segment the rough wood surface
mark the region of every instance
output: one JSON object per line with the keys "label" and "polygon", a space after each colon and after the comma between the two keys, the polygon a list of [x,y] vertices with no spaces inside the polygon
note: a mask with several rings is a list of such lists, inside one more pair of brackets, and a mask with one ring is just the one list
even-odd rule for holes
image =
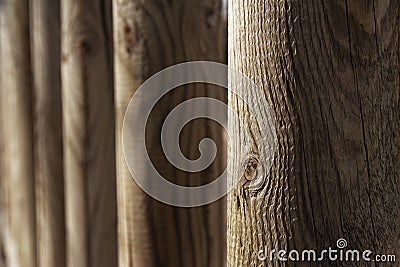
{"label": "rough wood surface", "polygon": [[[124,267],[133,266],[222,266],[225,259],[225,245],[224,200],[199,208],[176,208],[162,204],[150,198],[135,184],[128,171],[123,156],[121,135],[123,117],[130,98],[143,81],[160,70],[177,63],[193,60],[203,60],[222,61],[224,56],[222,42],[223,38],[220,1],[166,1],[115,0],[113,5],[114,21],[116,105],[117,174],[119,226],[119,264]],[[224,99],[224,92],[210,86],[199,85],[186,87],[171,94],[162,100],[153,113],[152,119],[148,122],[149,130],[148,142],[149,152],[159,170],[175,183],[194,185],[193,181],[210,182],[203,177],[217,177],[225,162],[223,154],[206,172],[192,176],[171,167],[159,150],[160,144],[161,123],[172,107],[185,99],[203,95]],[[190,157],[197,155],[197,140],[210,135],[220,146],[220,151],[224,150],[222,139],[221,128],[200,120],[197,124],[189,125],[186,133],[182,133],[181,140],[188,140],[180,145],[184,154]]]}
{"label": "rough wood surface", "polygon": [[62,130],[60,62],[61,57],[60,48],[60,1],[34,0],[31,3],[31,44],[33,73],[34,125],[35,171],[36,218],[37,244],[37,261],[39,266],[50,266],[65,267],[65,231],[63,169]]}
{"label": "rough wood surface", "polygon": [[117,266],[116,218],[114,123],[111,44],[110,34],[111,2],[98,0],[83,1],[73,0],[61,1],[61,9],[62,85],[63,125],[65,184],[67,259],[67,266],[92,267],[107,266]]}
{"label": "rough wood surface", "polygon": [[4,255],[0,256],[5,262],[6,266],[25,267],[36,267],[35,236],[35,219],[33,163],[33,141],[32,118],[31,89],[31,67],[29,40],[29,30],[28,1],[20,0],[2,0],[0,4],[0,10],[1,48],[0,53],[2,73],[0,83],[0,126],[2,145],[0,153],[1,177],[0,195],[2,204],[0,221],[1,227],[1,239],[4,245],[3,250]]}
{"label": "rough wood surface", "polygon": [[[346,238],[349,248],[362,250],[369,249],[376,253],[400,255],[398,243],[400,234],[399,219],[400,214],[399,171],[400,166],[399,101],[400,86],[399,41],[399,0],[374,1],[354,0],[339,1],[295,0],[274,1],[231,0],[229,4],[229,64],[253,79],[260,87],[259,93],[248,98],[265,98],[272,109],[275,117],[278,139],[278,148],[271,171],[266,173],[266,181],[261,191],[252,197],[240,184],[228,196],[228,266],[281,266],[292,265],[285,262],[260,262],[257,258],[257,252],[266,246],[268,250],[319,249],[336,246],[336,239]],[[305,266],[344,266],[339,262],[324,262],[319,264],[304,263]],[[238,111],[245,120],[248,111],[245,107],[238,107]],[[360,266],[373,266],[376,264],[363,262]],[[232,159],[236,155],[233,149],[229,155]],[[235,98],[228,101],[234,107]],[[303,266],[298,262],[293,266]],[[236,129],[240,132],[248,129]]]}

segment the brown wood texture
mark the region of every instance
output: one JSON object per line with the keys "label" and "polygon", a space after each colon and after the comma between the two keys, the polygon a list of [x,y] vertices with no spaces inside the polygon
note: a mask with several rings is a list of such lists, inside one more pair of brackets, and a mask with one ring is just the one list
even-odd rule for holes
{"label": "brown wood texture", "polygon": [[[259,93],[247,97],[265,99],[272,109],[276,122],[278,145],[272,169],[265,174],[265,183],[263,189],[252,196],[241,184],[228,195],[228,266],[351,266],[340,262],[298,263],[259,261],[256,253],[265,247],[269,250],[318,249],[336,246],[336,239],[346,238],[349,248],[362,250],[369,249],[376,253],[399,254],[400,217],[399,168],[400,128],[399,103],[400,84],[399,43],[399,0],[372,1],[352,0],[319,1],[315,0],[297,1],[271,1],[233,0],[229,3],[229,65],[239,70],[253,79],[259,86]],[[237,112],[245,119],[248,110],[240,105]],[[372,263],[360,262],[353,266],[376,266]],[[230,98],[228,103],[234,107],[235,98]],[[235,150],[230,150],[229,157],[235,158]],[[237,129],[238,133],[251,129]],[[244,94],[248,93],[245,88],[240,88]]]}
{"label": "brown wood texture", "polygon": [[[222,266],[225,260],[225,207],[224,200],[199,208],[178,208],[162,204],[146,195],[136,184],[129,174],[122,151],[122,123],[126,107],[132,95],[145,79],[166,67],[182,62],[193,60],[201,60],[222,61],[224,57],[221,11],[221,1],[163,1],[115,0],[113,5],[114,19],[115,101],[116,105],[117,175],[119,232],[119,266]],[[148,123],[149,134],[147,138],[150,156],[158,169],[169,179],[175,183],[186,185],[196,185],[192,181],[210,182],[211,177],[217,178],[226,159],[223,152],[207,171],[193,176],[171,167],[160,151],[160,140],[161,122],[172,108],[184,100],[197,96],[208,96],[224,100],[226,94],[217,88],[204,85],[192,85],[180,88],[163,99],[154,110]],[[197,143],[204,137],[211,136],[219,146],[220,151],[224,151],[224,145],[222,141],[222,129],[202,119],[187,128],[181,135],[181,148],[184,154],[194,158],[198,152]]]}
{"label": "brown wood texture", "polygon": [[61,48],[62,52],[61,61],[63,124],[66,224],[67,266],[77,266],[81,267],[90,266],[117,266],[117,258],[115,163],[114,118],[113,91],[113,72],[111,32],[111,1],[85,1],[69,0],[61,2]]}
{"label": "brown wood texture", "polygon": [[[2,232],[0,229],[0,267],[5,267],[5,263],[4,242]],[[4,204],[0,196],[0,227],[3,227],[3,219],[2,210],[4,210]],[[2,153],[3,149],[3,144],[4,140],[2,136],[2,131],[0,127],[0,153]],[[3,174],[1,170],[1,165],[2,167],[1,159],[0,162],[0,192],[2,192],[2,188]],[[2,56],[0,52],[0,81],[1,81],[2,73]],[[2,25],[0,22],[0,51],[1,51],[1,43],[2,37],[1,39],[2,31]]]}
{"label": "brown wood texture", "polygon": [[62,131],[60,62],[61,58],[60,45],[60,1],[32,0],[31,5],[31,42],[32,60],[34,113],[34,137],[35,159],[35,182],[36,208],[37,258],[38,266],[50,266],[65,267],[65,230],[63,168]]}
{"label": "brown wood texture", "polygon": [[4,246],[1,258],[3,258],[6,266],[25,267],[36,267],[35,224],[34,183],[33,168],[33,137],[32,120],[30,51],[29,40],[29,16],[28,1],[20,0],[7,1],[0,2],[0,13],[1,45],[0,56],[2,60],[1,67],[2,72],[0,83],[0,127],[2,142],[0,158],[1,172],[1,190],[0,194],[1,200],[1,239]]}

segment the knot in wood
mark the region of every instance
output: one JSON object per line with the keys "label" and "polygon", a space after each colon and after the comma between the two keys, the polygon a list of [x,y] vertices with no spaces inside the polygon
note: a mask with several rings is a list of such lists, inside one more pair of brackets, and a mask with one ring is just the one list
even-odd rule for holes
{"label": "knot in wood", "polygon": [[258,164],[259,164],[259,161],[257,155],[251,154],[253,155],[249,155],[245,160],[243,164],[245,169],[244,171],[244,175],[246,180],[250,181],[254,179]]}

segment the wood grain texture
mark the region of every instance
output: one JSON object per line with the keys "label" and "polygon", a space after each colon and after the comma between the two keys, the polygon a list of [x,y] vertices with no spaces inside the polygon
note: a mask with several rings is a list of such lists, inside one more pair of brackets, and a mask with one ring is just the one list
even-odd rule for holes
{"label": "wood grain texture", "polygon": [[29,40],[29,19],[28,1],[20,0],[6,1],[0,2],[0,10],[1,48],[0,52],[2,61],[1,65],[0,96],[0,123],[2,143],[0,159],[1,169],[1,191],[0,195],[2,204],[1,219],[1,237],[4,247],[2,257],[6,266],[25,267],[36,267],[35,236],[35,215],[33,161],[33,139],[32,120],[30,55]]}
{"label": "wood grain texture", "polygon": [[[6,259],[5,258],[5,254],[4,249],[5,251],[5,245],[2,232],[0,229],[0,267],[6,267],[5,263]],[[5,209],[5,204],[2,198],[0,196],[0,227],[3,227],[4,223],[3,209],[4,211]],[[3,178],[4,180],[2,169],[2,160],[0,160],[0,192],[3,192],[4,189],[2,188],[3,184]],[[3,152],[3,147],[4,139],[2,135],[2,129],[0,126],[0,154],[4,153]],[[1,81],[3,73],[2,66],[2,53],[0,53],[0,81]],[[2,36],[1,38],[2,32],[2,23],[0,23],[0,51],[2,51],[1,44]],[[1,104],[1,99],[0,102]]]}
{"label": "wood grain texture", "polygon": [[62,131],[60,62],[61,64],[60,37],[60,1],[34,0],[31,3],[31,43],[33,74],[34,124],[35,170],[36,216],[37,248],[37,258],[38,266],[50,266],[65,267],[65,230],[63,168]]}
{"label": "wood grain texture", "polygon": [[[147,196],[133,181],[126,166],[122,146],[122,123],[126,107],[132,95],[144,80],[162,69],[177,63],[193,60],[203,60],[222,61],[224,57],[223,38],[220,1],[165,1],[115,0],[113,6],[114,16],[115,90],[116,116],[118,212],[119,216],[119,266],[222,266],[225,259],[225,246],[224,199],[205,207],[188,209],[171,207],[160,203]],[[161,101],[154,111],[147,125],[149,154],[160,171],[173,182],[186,185],[195,185],[199,180],[205,183],[218,176],[225,163],[224,154],[205,172],[192,176],[171,167],[160,150],[160,138],[161,122],[172,108],[185,99],[203,95],[221,99],[226,98],[224,92],[210,86],[194,85],[179,89]],[[181,136],[181,148],[184,154],[193,158],[198,154],[197,145],[199,140],[209,135],[220,145],[219,150],[224,151],[221,128],[201,120],[189,127]]]}
{"label": "wood grain texture", "polygon": [[[377,253],[399,255],[400,219],[399,169],[400,165],[399,102],[400,87],[399,40],[399,2],[391,0],[377,1],[346,0],[322,1],[309,0],[303,1],[271,1],[231,0],[229,4],[229,64],[250,77],[258,84],[260,92],[248,98],[265,98],[273,111],[278,135],[278,148],[272,168],[266,175],[266,182],[262,190],[252,197],[241,184],[228,195],[228,266],[345,266],[343,262],[296,263],[261,261],[257,260],[257,252],[265,247],[269,250],[318,249],[336,246],[336,239],[346,238],[349,248],[362,250],[369,249]],[[245,120],[249,110],[244,106],[237,106],[233,96],[229,102]],[[376,266],[372,263],[359,262],[356,266]],[[236,154],[231,150],[228,157],[234,158]],[[237,129],[238,133],[249,129]],[[232,172],[241,167],[236,165]],[[246,95],[246,88],[240,88]]]}
{"label": "wood grain texture", "polygon": [[79,267],[92,266],[113,266],[117,265],[115,167],[115,157],[113,91],[113,64],[111,58],[111,42],[110,35],[111,1],[85,1],[69,0],[61,2],[61,34],[62,63],[61,68],[62,88],[63,124],[64,154],[67,254],[67,266]]}

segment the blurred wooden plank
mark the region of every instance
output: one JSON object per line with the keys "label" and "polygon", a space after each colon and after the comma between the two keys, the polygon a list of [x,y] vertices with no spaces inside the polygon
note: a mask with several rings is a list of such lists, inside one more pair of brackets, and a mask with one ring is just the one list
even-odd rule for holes
{"label": "blurred wooden plank", "polygon": [[111,30],[109,22],[111,9],[108,1],[91,1],[68,0],[61,3],[62,55],[62,84],[64,151],[67,253],[67,266],[77,266],[82,267],[91,266],[99,267],[117,266],[115,173],[115,160],[114,121],[111,47],[110,34]]}
{"label": "blurred wooden plank", "polygon": [[60,59],[60,2],[56,0],[31,0],[31,28],[32,56],[34,95],[34,128],[36,199],[37,260],[39,266],[65,266],[65,228],[63,170],[62,139],[61,94]]}
{"label": "blurred wooden plank", "polygon": [[[169,1],[113,0],[114,28],[115,89],[116,117],[118,214],[119,224],[119,266],[222,266],[225,259],[225,217],[224,200],[199,208],[177,208],[163,204],[146,195],[134,182],[126,166],[122,146],[122,124],[126,108],[132,96],[141,83],[159,70],[184,61],[199,60],[222,61],[224,57],[221,11],[221,1]],[[165,98],[154,113],[153,120],[148,123],[149,153],[159,168],[173,181],[193,186],[198,181],[206,183],[217,177],[225,161],[224,156],[220,156],[212,167],[206,171],[192,176],[171,167],[165,160],[159,150],[160,122],[171,108],[183,100],[201,95],[223,99],[224,93],[210,86],[198,85],[190,85]],[[200,121],[181,136],[183,152],[194,157],[198,153],[197,141],[208,134],[220,145],[219,149],[224,150],[221,129]]]}
{"label": "blurred wooden plank", "polygon": [[[152,234],[148,220],[149,216],[148,209],[148,198],[134,182],[131,177],[125,162],[122,145],[122,124],[126,108],[134,92],[140,85],[143,79],[140,75],[140,52],[125,61],[125,51],[131,49],[130,45],[118,40],[123,39],[124,25],[124,19],[120,14],[119,10],[123,10],[126,3],[126,6],[133,5],[135,1],[113,1],[114,49],[115,79],[115,103],[116,125],[116,152],[117,174],[118,226],[118,262],[119,266],[129,267],[136,266],[155,266],[156,260],[152,252],[154,248],[150,240]],[[143,14],[135,14],[138,19]],[[124,58],[121,58],[120,53],[124,54]],[[134,14],[130,14],[134,20]],[[135,66],[131,68],[131,64]]]}
{"label": "blurred wooden plank", "polygon": [[[6,267],[5,262],[4,241],[2,229],[4,224],[4,216],[2,216],[3,212],[3,210],[5,210],[4,206],[3,199],[0,194],[0,267]],[[1,170],[2,162],[1,158],[0,161],[0,192],[3,192],[2,186],[3,182],[2,183],[3,178],[3,174]],[[4,141],[2,135],[2,129],[0,126],[0,154],[2,153],[3,149],[3,143]],[[2,57],[1,52],[0,51],[0,83],[1,82],[2,70]],[[0,20],[0,50],[1,51],[1,42],[2,38],[1,39],[2,31],[2,25]],[[1,6],[1,1],[0,4]],[[0,102],[1,104],[1,99]]]}
{"label": "blurred wooden plank", "polygon": [[36,267],[35,236],[35,216],[34,193],[32,119],[30,54],[29,41],[28,1],[22,0],[3,0],[0,4],[0,14],[1,44],[0,52],[2,61],[1,66],[2,71],[0,83],[0,123],[2,142],[2,148],[0,152],[1,168],[1,191],[0,195],[2,199],[2,236],[5,262],[7,266],[18,267]]}

